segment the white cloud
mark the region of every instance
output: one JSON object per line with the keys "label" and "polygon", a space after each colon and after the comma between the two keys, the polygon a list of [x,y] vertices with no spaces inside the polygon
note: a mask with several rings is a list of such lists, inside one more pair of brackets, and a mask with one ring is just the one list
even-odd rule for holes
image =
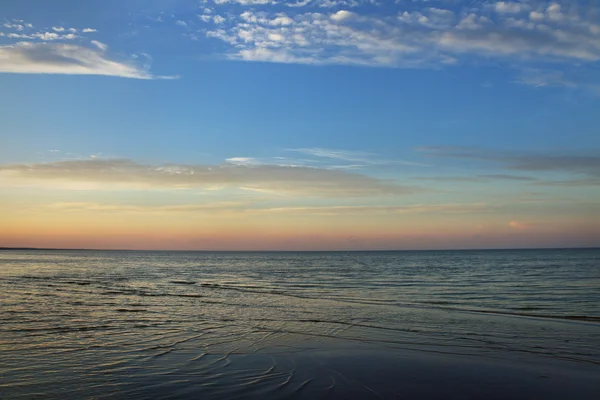
{"label": "white cloud", "polygon": [[317,7],[327,8],[350,7],[358,7],[361,3],[360,1],[356,0],[321,0],[317,1]]}
{"label": "white cloud", "polygon": [[6,28],[15,30],[19,31],[23,31],[24,30],[27,25],[28,28],[30,24],[27,24],[26,26],[22,25],[23,21],[18,21],[21,23],[15,23],[5,22],[2,26]]}
{"label": "white cloud", "polygon": [[285,4],[289,7],[303,7],[311,3],[311,0],[300,0],[295,3],[287,3]]}
{"label": "white cloud", "polygon": [[56,40],[62,37],[62,35],[57,35],[59,34],[46,32],[41,34],[37,37],[41,40],[45,41],[49,41]]}
{"label": "white cloud", "polygon": [[529,18],[533,21],[540,21],[544,19],[545,17],[543,13],[536,11],[532,11],[531,13],[530,11]]}
{"label": "white cloud", "polygon": [[331,18],[335,21],[339,22],[347,20],[352,18],[356,16],[356,14],[352,12],[345,10],[340,10],[332,15]]}
{"label": "white cloud", "polygon": [[106,54],[99,48],[99,50],[85,47],[79,45],[52,43],[36,43],[22,42],[12,45],[0,46],[0,72],[7,73],[34,74],[59,74],[82,75],[100,75],[142,79],[151,79],[155,78],[144,68],[139,67],[131,63],[117,61],[107,58]]}
{"label": "white cloud", "polygon": [[35,40],[48,41],[69,40],[73,40],[78,38],[78,36],[72,33],[66,34],[58,34],[54,32],[37,32],[29,34],[23,33],[9,33],[5,35],[7,38],[23,40]]}
{"label": "white cloud", "polygon": [[217,5],[230,4],[236,4],[244,6],[274,6],[278,5],[293,8],[299,8],[309,6],[313,6],[323,8],[357,7],[362,3],[369,2],[374,3],[373,0],[364,1],[366,0],[298,0],[294,1],[278,0],[213,0],[213,3]]}
{"label": "white cloud", "polygon": [[296,149],[288,149],[288,151],[295,152],[314,157],[336,161],[345,161],[353,164],[347,165],[338,165],[328,168],[350,168],[352,169],[361,167],[383,165],[390,165],[394,164],[398,165],[421,166],[426,166],[425,164],[414,162],[399,160],[387,160],[376,154],[367,152],[342,150],[336,149],[312,148],[298,148]]}
{"label": "white cloud", "polygon": [[259,159],[248,157],[234,157],[226,159],[226,162],[236,165],[258,165],[263,163],[258,160]]}
{"label": "white cloud", "polygon": [[[81,38],[81,36],[77,35],[78,31],[76,28],[68,28],[60,26],[53,26],[47,31],[42,30],[35,32],[30,31],[35,27],[30,23],[25,23],[21,20],[22,24],[5,23],[1,26],[17,32],[0,32],[0,36],[21,41],[37,40],[42,41],[58,41],[73,40]],[[90,28],[86,28],[81,31],[83,33],[87,33],[98,32],[94,29]]]}
{"label": "white cloud", "polygon": [[219,15],[215,15],[213,18],[214,23],[219,24],[223,23],[227,20],[225,18]]}
{"label": "white cloud", "polygon": [[105,44],[101,42],[94,40],[93,39],[90,43],[95,46],[99,49],[104,52],[108,49],[108,45]]}
{"label": "white cloud", "polygon": [[528,5],[523,3],[499,1],[499,2],[495,3],[494,8],[496,12],[503,13],[511,13],[509,14],[519,13],[527,9]]}
{"label": "white cloud", "polygon": [[[164,77],[154,76],[149,72],[150,58],[142,67],[129,60],[118,60],[110,58],[107,54],[108,46],[100,41],[92,40],[87,44],[83,44],[85,37],[77,34],[79,29],[53,25],[49,31],[30,32],[26,29],[34,29],[32,24],[20,20],[18,24],[6,22],[0,26],[12,30],[8,32],[0,32],[0,37],[11,39],[13,43],[0,45],[0,73],[41,74],[96,75],[112,76],[141,79],[171,79],[176,77]],[[83,28],[80,33],[84,34],[98,32],[92,28]],[[66,44],[73,41],[78,44]]]}
{"label": "white cloud", "polygon": [[459,30],[467,29],[468,30],[481,30],[485,25],[490,23],[490,21],[487,17],[478,15],[474,13],[470,13],[470,14],[464,17],[456,27]]}
{"label": "white cloud", "polygon": [[389,52],[410,52],[411,48],[402,44],[393,43],[390,39],[381,37],[375,32],[360,32],[344,25],[345,20],[339,21],[330,20],[329,15],[314,13],[297,16],[290,26],[276,26],[276,16],[268,17],[261,13],[247,11],[240,16],[240,21],[236,21],[233,27],[210,30],[207,36],[218,38],[230,44],[236,51],[229,56],[235,59],[289,63],[322,64],[359,64],[366,65],[391,64]]}
{"label": "white cloud", "polygon": [[250,5],[268,5],[266,4],[274,5],[278,4],[278,1],[272,0],[214,0],[215,4],[237,3],[238,4],[247,6]]}
{"label": "white cloud", "polygon": [[289,17],[286,14],[282,13],[278,13],[274,19],[268,21],[268,24],[274,26],[288,26],[293,24],[294,20]]}
{"label": "white cloud", "polygon": [[[508,63],[518,62],[523,64],[540,63],[570,64],[600,61],[600,26],[585,16],[586,10],[540,0],[530,2],[502,1],[493,3],[477,2],[470,5],[459,3],[456,9],[444,9],[442,3],[399,3],[397,14],[392,15],[377,2],[318,1],[302,3],[303,7],[288,7],[288,14],[281,14],[281,4],[275,7],[269,2],[260,2],[264,7],[247,9],[236,16],[232,14],[226,23],[207,29],[207,36],[225,42],[227,55],[231,59],[288,63],[321,64],[345,64],[394,67],[433,67],[449,63],[468,63],[476,57],[502,59]],[[325,12],[324,7],[332,7],[333,11]]]}

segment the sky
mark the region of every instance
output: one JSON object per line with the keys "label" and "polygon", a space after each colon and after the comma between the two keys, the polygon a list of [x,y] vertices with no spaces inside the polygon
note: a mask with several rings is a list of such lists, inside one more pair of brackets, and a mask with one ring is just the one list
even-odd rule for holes
{"label": "sky", "polygon": [[7,0],[0,3],[0,247],[198,250],[369,250],[576,247],[600,247],[600,5],[597,1],[343,0],[60,0]]}

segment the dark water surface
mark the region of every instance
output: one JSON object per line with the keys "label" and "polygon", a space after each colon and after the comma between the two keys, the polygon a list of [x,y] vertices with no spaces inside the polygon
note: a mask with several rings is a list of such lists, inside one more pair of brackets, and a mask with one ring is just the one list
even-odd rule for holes
{"label": "dark water surface", "polygon": [[47,251],[0,251],[0,398],[439,398],[600,398],[600,249],[562,250],[397,252],[266,253]]}

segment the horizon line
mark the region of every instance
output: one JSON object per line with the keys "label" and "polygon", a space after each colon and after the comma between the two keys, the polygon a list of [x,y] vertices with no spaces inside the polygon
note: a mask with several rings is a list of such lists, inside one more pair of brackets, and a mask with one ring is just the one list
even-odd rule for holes
{"label": "horizon line", "polygon": [[509,248],[504,247],[494,248],[460,248],[452,249],[448,248],[430,249],[369,249],[347,250],[334,249],[330,250],[221,250],[199,249],[105,249],[83,248],[55,248],[33,247],[6,247],[0,246],[0,251],[102,251],[107,252],[111,251],[120,252],[195,252],[218,253],[307,253],[322,252],[320,253],[333,252],[390,252],[445,251],[505,251],[528,250],[599,250],[600,246],[566,247],[531,247]]}

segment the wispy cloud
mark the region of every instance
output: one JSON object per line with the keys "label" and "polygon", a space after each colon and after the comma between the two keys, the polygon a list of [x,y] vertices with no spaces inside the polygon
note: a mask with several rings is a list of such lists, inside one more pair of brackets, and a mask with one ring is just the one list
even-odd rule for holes
{"label": "wispy cloud", "polygon": [[327,158],[342,160],[353,161],[357,161],[370,160],[373,155],[372,153],[355,151],[341,150],[318,148],[299,148],[297,149],[287,149],[290,151],[297,152],[313,156]]}
{"label": "wispy cloud", "polygon": [[423,204],[403,206],[351,206],[295,207],[285,207],[253,210],[254,212],[265,213],[298,214],[325,215],[349,215],[372,214],[418,214],[422,213],[431,214],[450,214],[473,213],[492,211],[496,208],[484,203],[466,203],[464,204],[445,204],[423,205]]}
{"label": "wispy cloud", "polygon": [[166,205],[157,206],[84,202],[60,202],[36,207],[30,211],[46,211],[44,210],[67,212],[98,212],[115,213],[119,212],[132,213],[155,213],[159,214],[172,213],[202,213],[207,212],[242,213],[251,215],[272,214],[301,215],[320,215],[324,216],[390,214],[455,214],[493,212],[499,208],[483,203],[428,204],[379,206],[366,206],[362,205],[350,206],[285,207],[260,207],[251,202],[217,202],[201,204]]}
{"label": "wispy cloud", "polygon": [[464,182],[466,183],[481,182],[480,178],[468,176],[430,176],[428,177],[413,177],[413,179],[418,180],[424,181],[443,182]]}
{"label": "wispy cloud", "polygon": [[49,163],[0,165],[0,178],[6,185],[19,185],[26,184],[52,187],[60,183],[67,187],[92,189],[97,188],[107,189],[114,188],[142,189],[161,188],[242,188],[248,190],[320,197],[362,197],[410,194],[424,190],[417,187],[399,185],[393,181],[379,179],[351,172],[307,167],[295,167],[272,165],[225,164],[221,165],[184,165],[170,164],[154,166],[141,164],[125,159],[95,159],[87,160],[58,161]]}
{"label": "wispy cloud", "polygon": [[539,180],[533,177],[516,175],[502,174],[481,174],[483,175],[469,176],[444,176],[422,177],[416,177],[412,179],[428,181],[449,182],[468,182],[479,183],[489,181],[498,181],[531,182],[535,182]]}
{"label": "wispy cloud", "polygon": [[264,164],[263,162],[255,158],[249,157],[234,157],[226,159],[226,163],[227,162],[234,165],[240,165],[244,166],[251,165],[257,165]]}
{"label": "wispy cloud", "polygon": [[592,71],[578,66],[576,70],[567,74],[563,71],[555,70],[547,70],[532,68],[523,69],[516,82],[526,85],[536,87],[561,87],[573,89],[581,89],[586,90],[595,95],[600,96],[600,76],[598,76]]}
{"label": "wispy cloud", "polygon": [[51,43],[34,43],[22,42],[13,45],[5,46],[0,46],[0,72],[7,73],[32,74],[58,74],[81,75],[99,75],[141,79],[168,78],[154,76],[146,68],[138,66],[130,62],[117,61],[109,58],[105,52],[106,46],[98,42],[95,48],[90,48],[79,45]]}
{"label": "wispy cloud", "polygon": [[479,178],[486,179],[500,180],[515,181],[528,182],[537,181],[537,179],[532,177],[515,175],[501,174],[489,174],[485,175],[478,175]]}
{"label": "wispy cloud", "polygon": [[45,210],[65,212],[103,212],[110,213],[119,212],[134,213],[138,212],[145,213],[156,213],[160,214],[169,213],[184,213],[205,212],[226,211],[243,210],[248,208],[251,203],[243,202],[217,202],[201,204],[168,205],[158,206],[149,206],[125,204],[120,204],[85,202],[59,202],[33,208],[31,211],[45,211]]}
{"label": "wispy cloud", "polygon": [[94,33],[98,30],[91,28],[85,28],[80,31],[75,28],[59,26],[54,26],[46,30],[35,30],[32,24],[7,22],[1,26],[6,29],[0,31],[0,37],[8,39],[11,44],[0,45],[0,73],[39,74],[94,75],[99,75],[140,79],[171,79],[175,77],[155,76],[149,72],[149,64],[139,65],[131,58],[116,59],[108,54],[108,45],[97,40],[85,41],[86,34]]}
{"label": "wispy cloud", "polygon": [[99,49],[104,52],[108,50],[108,45],[105,44],[101,42],[94,40],[93,39],[90,43],[95,46]]}
{"label": "wispy cloud", "polygon": [[502,164],[508,169],[524,171],[550,171],[571,173],[589,175],[596,177],[600,176],[600,151],[588,151],[584,153],[569,153],[559,152],[539,154],[539,153],[532,154],[521,152],[515,152],[499,151],[476,148],[460,147],[438,146],[432,146],[419,148],[422,153],[429,156],[450,158],[454,158],[475,160],[481,162]]}
{"label": "wispy cloud", "polygon": [[600,186],[600,178],[588,178],[586,179],[577,179],[563,180],[545,181],[541,181],[534,183],[540,186],[561,187],[573,187],[596,186]]}
{"label": "wispy cloud", "polygon": [[423,166],[426,164],[401,160],[391,160],[383,158],[379,155],[374,153],[359,151],[353,151],[336,149],[316,148],[299,148],[295,149],[287,149],[288,151],[295,152],[314,157],[340,161],[345,161],[353,163],[352,165],[338,166],[336,167],[349,167],[354,168],[371,165],[381,165],[398,164],[416,166]]}

